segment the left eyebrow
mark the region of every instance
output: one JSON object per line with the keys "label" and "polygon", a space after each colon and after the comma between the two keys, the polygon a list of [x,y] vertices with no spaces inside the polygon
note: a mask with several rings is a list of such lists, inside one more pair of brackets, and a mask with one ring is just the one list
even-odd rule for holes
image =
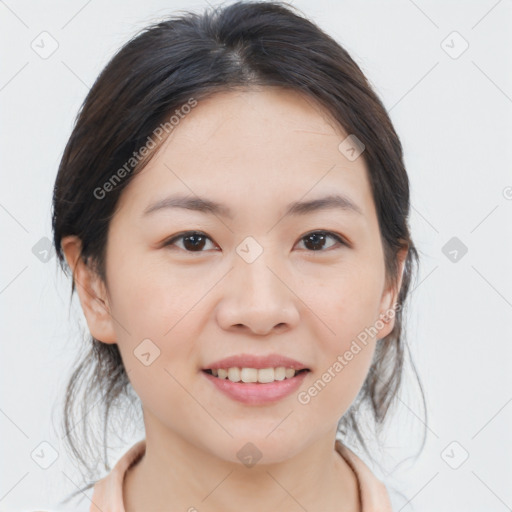
{"label": "left eyebrow", "polygon": [[[176,195],[172,195],[163,199],[157,201],[149,205],[143,212],[144,216],[163,209],[176,208],[186,209],[200,212],[206,214],[210,214],[217,215],[231,219],[235,218],[232,211],[226,206],[214,201],[199,197],[191,197]],[[285,215],[304,215],[318,211],[336,208],[345,211],[363,215],[362,209],[347,196],[337,194],[306,201],[299,201],[290,203],[287,207]]]}

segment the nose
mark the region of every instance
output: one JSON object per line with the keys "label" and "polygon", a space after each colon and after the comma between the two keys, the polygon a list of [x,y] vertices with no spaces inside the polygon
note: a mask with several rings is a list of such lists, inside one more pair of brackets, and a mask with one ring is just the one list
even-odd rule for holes
{"label": "nose", "polygon": [[296,326],[299,321],[298,298],[286,280],[290,281],[289,274],[275,269],[276,265],[265,258],[264,252],[255,262],[248,263],[242,259],[236,261],[234,267],[224,280],[223,297],[217,307],[217,321],[224,330],[249,333],[262,336],[277,332],[283,332]]}

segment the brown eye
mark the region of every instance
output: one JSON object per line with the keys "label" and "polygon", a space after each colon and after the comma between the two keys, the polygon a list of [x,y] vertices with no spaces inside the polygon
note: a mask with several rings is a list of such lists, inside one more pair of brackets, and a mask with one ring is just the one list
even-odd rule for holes
{"label": "brown eye", "polygon": [[[205,233],[194,231],[189,231],[178,235],[165,242],[163,246],[175,246],[187,252],[197,252],[195,253],[205,252],[205,247],[209,241],[212,242],[210,238]],[[334,233],[326,231],[315,231],[303,236],[301,240],[308,252],[324,252],[337,244],[348,245],[342,238]],[[334,240],[334,243],[328,243],[329,239]],[[181,242],[180,246],[177,242]]]}
{"label": "brown eye", "polygon": [[[301,241],[304,240],[304,246],[310,251],[322,251],[326,246],[326,242],[329,238],[334,240],[340,244],[346,245],[344,241],[337,235],[333,233],[326,231],[315,231],[317,232],[312,232],[302,237]],[[327,246],[327,250],[328,249],[336,245],[335,243]]]}
{"label": "brown eye", "polygon": [[183,233],[165,242],[164,246],[168,246],[175,245],[177,241],[182,241],[182,247],[177,246],[187,252],[204,252],[203,250],[208,240],[211,241],[211,239],[203,233],[194,231]]}

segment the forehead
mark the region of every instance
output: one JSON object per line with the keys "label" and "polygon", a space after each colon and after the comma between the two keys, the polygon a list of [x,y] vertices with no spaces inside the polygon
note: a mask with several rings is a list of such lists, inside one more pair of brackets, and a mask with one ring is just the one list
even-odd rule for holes
{"label": "forehead", "polygon": [[301,199],[312,199],[338,193],[348,197],[362,210],[364,216],[371,215],[373,207],[365,162],[363,156],[351,161],[340,151],[339,145],[348,135],[317,102],[299,92],[273,87],[217,93],[198,102],[196,106],[183,116],[146,167],[135,176],[121,197],[121,202],[132,206],[142,213],[150,204],[176,193],[204,197],[212,200],[244,209],[252,207],[256,211],[268,210],[270,203],[280,210]]}

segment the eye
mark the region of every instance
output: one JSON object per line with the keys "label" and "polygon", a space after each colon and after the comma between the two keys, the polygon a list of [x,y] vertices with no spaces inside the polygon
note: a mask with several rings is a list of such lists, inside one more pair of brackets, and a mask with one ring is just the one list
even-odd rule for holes
{"label": "eye", "polygon": [[[207,242],[212,240],[206,234],[196,231],[190,231],[179,234],[164,242],[163,247],[175,245],[187,252],[202,252]],[[315,231],[304,235],[301,239],[309,252],[324,252],[326,240],[329,238],[342,245],[349,245],[338,235],[328,231]],[[337,244],[335,242],[327,247],[327,250]],[[178,241],[183,242],[181,248],[177,243]]]}
{"label": "eye", "polygon": [[208,236],[201,232],[193,231],[189,231],[176,236],[170,239],[164,243],[164,246],[176,245],[176,241],[180,241],[183,240],[183,246],[180,248],[188,252],[203,252],[202,250],[206,244],[206,240],[211,240]]}
{"label": "eye", "polygon": [[[321,249],[325,247],[325,241],[330,238],[342,245],[348,245],[341,237],[334,233],[327,231],[315,231],[307,234],[302,237],[301,241],[305,240],[304,244],[308,249],[312,249],[308,252],[316,251],[314,252],[326,252]],[[330,248],[337,244],[332,244],[326,248]]]}

